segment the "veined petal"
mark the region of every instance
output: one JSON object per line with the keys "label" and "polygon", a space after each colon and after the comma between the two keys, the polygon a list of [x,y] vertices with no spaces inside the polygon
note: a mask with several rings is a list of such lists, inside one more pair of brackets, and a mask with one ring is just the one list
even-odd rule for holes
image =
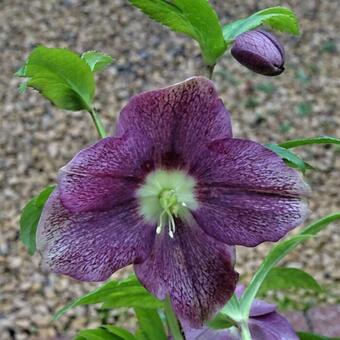
{"label": "veined petal", "polygon": [[135,142],[131,144],[131,138],[124,136],[120,138],[107,137],[81,151],[64,167],[59,171],[59,183],[60,197],[64,206],[73,212],[82,212],[94,210],[105,210],[110,209],[121,203],[133,198],[138,185],[149,169],[145,169],[145,165],[151,156],[152,145],[146,143],[145,139],[140,141],[137,147]]}
{"label": "veined petal", "polygon": [[309,188],[297,171],[287,166],[281,158],[272,151],[260,144],[252,141],[233,138],[226,138],[228,139],[217,140],[208,145],[208,150],[201,151],[201,156],[192,167],[191,173],[199,179],[200,185],[204,187],[205,184],[210,187],[215,186],[242,191],[246,191],[275,194],[283,196],[289,196],[294,197],[307,196],[311,193]]}
{"label": "veined petal", "polygon": [[303,222],[308,212],[307,203],[300,197],[309,195],[309,188],[296,171],[288,167],[284,163],[276,154],[257,143],[245,140],[233,139],[226,139],[213,142],[210,146],[210,151],[202,152],[202,157],[191,170],[192,175],[196,177],[199,184],[197,191],[197,198],[199,202],[199,209],[193,212],[196,221],[206,233],[220,241],[232,245],[255,246],[264,241],[277,241],[289,231]]}
{"label": "veined petal", "polygon": [[281,315],[275,311],[271,313],[266,315],[255,317],[249,319],[249,329],[253,340],[298,340],[299,338],[296,334],[289,322]]}
{"label": "veined petal", "polygon": [[133,97],[122,111],[118,123],[117,131],[119,135],[126,133],[134,136],[135,141],[147,138],[155,146],[154,159],[157,165],[167,165],[168,157],[176,159],[181,158],[181,165],[189,163],[194,156],[199,153],[202,145],[220,138],[232,137],[230,115],[219,98],[213,83],[208,79],[201,77],[194,77],[183,82],[163,89],[145,92]]}
{"label": "veined petal", "polygon": [[58,188],[51,195],[46,204],[38,226],[37,235],[37,248],[42,254],[44,267],[50,271],[71,276],[76,279],[86,281],[104,281],[115,271],[132,263],[137,263],[142,261],[148,256],[154,240],[155,226],[147,225],[139,216],[137,203],[133,201],[104,212],[93,212],[73,213],[64,207],[60,200]]}
{"label": "veined petal", "polygon": [[225,304],[233,293],[239,276],[233,269],[233,249],[213,239],[206,234],[192,221],[186,223],[176,220],[176,231],[171,239],[166,231],[157,236],[153,249],[149,257],[142,263],[135,265],[136,274],[145,287],[162,300],[169,295],[174,309],[179,318],[194,327],[199,327],[221,307]]}
{"label": "veined petal", "polygon": [[202,189],[199,194],[199,209],[192,212],[197,222],[205,232],[222,242],[233,245],[255,246],[262,242],[269,241],[276,241],[283,237],[288,231],[301,224],[304,220],[308,212],[307,203],[299,198],[295,197],[289,197],[266,193],[248,192],[236,191],[224,188],[213,187],[206,189]]}

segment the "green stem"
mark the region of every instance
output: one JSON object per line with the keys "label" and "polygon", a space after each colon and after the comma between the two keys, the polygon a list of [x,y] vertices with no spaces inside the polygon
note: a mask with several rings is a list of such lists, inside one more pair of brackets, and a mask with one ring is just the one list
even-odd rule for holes
{"label": "green stem", "polygon": [[168,296],[165,301],[165,303],[164,310],[168,325],[174,340],[184,340],[177,318],[172,308],[171,302]]}
{"label": "green stem", "polygon": [[240,322],[241,334],[242,340],[252,340],[252,339],[248,325],[248,323],[249,322],[245,321],[241,323]]}
{"label": "green stem", "polygon": [[94,108],[93,108],[89,110],[89,112],[94,123],[98,133],[101,139],[106,137],[106,134],[105,129],[100,117]]}
{"label": "green stem", "polygon": [[215,66],[216,65],[206,65],[207,72],[208,74],[208,78],[211,79],[212,79],[213,74]]}

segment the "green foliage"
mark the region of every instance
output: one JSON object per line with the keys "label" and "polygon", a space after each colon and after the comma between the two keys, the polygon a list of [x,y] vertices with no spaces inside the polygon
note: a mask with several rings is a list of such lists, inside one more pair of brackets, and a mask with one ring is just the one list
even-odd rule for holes
{"label": "green foliage", "polygon": [[275,267],[271,269],[262,283],[258,292],[258,295],[264,295],[267,291],[272,290],[298,289],[304,289],[313,291],[320,294],[323,290],[314,278],[309,274],[300,269],[294,268]]}
{"label": "green foliage", "polygon": [[299,35],[299,26],[297,18],[294,12],[287,8],[278,6],[280,7],[273,7],[269,8],[259,11],[248,17],[232,22],[228,24],[223,27],[223,35],[225,40],[228,45],[239,35],[243,33],[254,29],[258,27],[263,24],[268,26],[277,31],[286,32],[295,35]]}
{"label": "green foliage", "polygon": [[339,340],[340,338],[331,338],[324,336],[312,333],[300,332],[298,332],[297,335],[298,335],[300,340],[334,340]]}
{"label": "green foliage", "polygon": [[281,147],[287,149],[298,147],[306,145],[317,144],[335,144],[340,145],[340,138],[338,138],[330,136],[321,136],[317,137],[305,138],[291,140],[278,144]]}
{"label": "green foliage", "polygon": [[305,162],[298,156],[294,153],[276,144],[266,144],[265,146],[269,149],[276,153],[276,154],[284,160],[285,160],[288,165],[295,168],[300,170],[300,171],[304,172],[308,169],[313,169],[313,167],[307,163]]}
{"label": "green foliage", "polygon": [[95,91],[95,83],[93,74],[88,64],[75,53],[67,49],[55,48],[49,48],[42,46],[38,46],[30,54],[24,66],[17,71],[16,75],[20,77],[24,77],[28,78],[26,86],[36,89],[56,106],[63,109],[75,111],[83,109],[89,111],[92,109],[92,102]]}
{"label": "green foliage", "polygon": [[143,339],[152,340],[167,340],[167,336],[165,332],[164,326],[158,314],[157,310],[141,308],[134,308],[137,318],[140,329]]}
{"label": "green foliage", "polygon": [[299,234],[280,242],[271,249],[258,269],[252,279],[245,291],[240,300],[241,308],[244,315],[249,315],[250,306],[267,276],[272,269],[280,260],[304,241],[315,235],[332,222],[340,219],[340,213],[334,213],[314,222],[301,230]]}
{"label": "green foliage", "polygon": [[104,69],[113,62],[113,58],[110,56],[104,53],[95,51],[87,51],[81,55],[81,59],[85,60],[85,61],[89,66],[92,72],[98,72],[103,70]]}
{"label": "green foliage", "polygon": [[74,339],[75,340],[136,340],[136,337],[125,329],[119,327],[108,325],[103,325],[102,327],[94,329],[87,329],[80,331]]}
{"label": "green foliage", "polygon": [[48,186],[41,191],[39,195],[32,198],[26,205],[23,209],[21,213],[20,222],[20,238],[27,248],[30,255],[34,255],[36,248],[36,232],[38,223],[45,203],[55,187],[55,185],[51,186]]}
{"label": "green foliage", "polygon": [[129,0],[132,4],[154,20],[168,27],[174,31],[186,34],[197,41],[201,48],[204,61],[207,65],[214,65],[219,57],[223,54],[226,48],[223,37],[222,30],[217,14],[207,0],[175,0],[171,1],[163,0]]}
{"label": "green foliage", "polygon": [[57,312],[54,316],[54,320],[58,319],[69,310],[80,305],[85,305],[103,303],[103,308],[136,307],[141,307],[141,305],[145,308],[158,308],[163,305],[162,301],[158,300],[143,287],[135,276],[132,276],[124,280],[110,280],[97,289],[71,302]]}
{"label": "green foliage", "polygon": [[249,315],[249,311],[252,303],[258,292],[263,282],[270,271],[280,260],[299,245],[303,241],[311,237],[308,235],[297,235],[283,241],[274,246],[267,255],[253,277],[250,283],[246,289],[240,300],[242,310],[244,315]]}
{"label": "green foliage", "polygon": [[102,326],[106,331],[107,329],[110,333],[115,335],[119,337],[119,339],[126,340],[135,340],[136,338],[135,336],[126,330],[120,327],[115,326],[111,325],[104,325]]}
{"label": "green foliage", "polygon": [[218,313],[214,318],[207,323],[208,327],[214,329],[224,329],[232,327],[234,324],[226,314],[222,313]]}

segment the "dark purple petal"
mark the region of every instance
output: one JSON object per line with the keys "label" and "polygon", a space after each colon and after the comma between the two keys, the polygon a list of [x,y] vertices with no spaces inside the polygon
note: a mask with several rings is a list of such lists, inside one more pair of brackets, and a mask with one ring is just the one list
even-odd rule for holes
{"label": "dark purple petal", "polygon": [[277,38],[272,34],[262,30],[255,30],[246,32],[237,37],[230,52],[234,58],[243,65],[253,71],[260,74],[270,76],[275,76],[281,74],[284,70],[284,63],[285,59],[284,48]]}
{"label": "dark purple petal", "polygon": [[308,212],[307,204],[300,196],[309,195],[309,188],[296,171],[288,167],[276,154],[257,143],[245,140],[233,139],[225,139],[213,143],[210,147],[211,152],[202,152],[202,156],[191,171],[197,177],[199,185],[197,192],[200,208],[192,213],[199,225],[210,235],[222,242],[232,245],[254,246],[265,241],[277,241],[290,230],[303,222]]}
{"label": "dark purple petal", "polygon": [[165,231],[157,237],[152,252],[145,262],[135,265],[136,274],[145,287],[162,300],[169,294],[174,309],[179,318],[187,322],[193,327],[199,327],[221,307],[226,303],[234,291],[238,275],[233,269],[231,249],[225,245],[207,236],[192,220],[190,225],[177,220],[176,231],[172,240]]}
{"label": "dark purple petal", "polygon": [[131,143],[131,138],[124,137],[120,138],[108,137],[79,152],[67,165],[60,170],[59,175],[59,186],[61,199],[65,207],[74,212],[82,212],[94,210],[104,210],[109,209],[132,198],[141,179],[147,172],[144,166],[147,161],[151,156],[152,147],[142,139],[137,147],[136,142]]}
{"label": "dark purple petal", "polygon": [[133,136],[135,141],[146,140],[154,146],[154,151],[153,159],[157,165],[175,167],[189,163],[192,158],[200,152],[201,146],[219,138],[232,137],[230,115],[219,98],[213,83],[209,80],[202,77],[195,77],[167,88],[142,93],[133,97],[121,112],[117,129],[119,135],[126,133]]}
{"label": "dark purple petal", "polygon": [[154,242],[155,226],[146,225],[138,214],[138,205],[134,200],[127,204],[121,205],[104,212],[92,212],[72,213],[63,206],[60,200],[57,188],[51,195],[46,204],[38,226],[37,235],[37,248],[42,254],[44,267],[50,271],[71,276],[76,279],[86,281],[104,281],[115,271],[132,263],[142,262],[148,255]]}
{"label": "dark purple petal", "polygon": [[292,327],[286,319],[277,312],[272,312],[272,313],[265,315],[249,319],[249,327],[253,340],[298,340],[299,338],[296,334]]}

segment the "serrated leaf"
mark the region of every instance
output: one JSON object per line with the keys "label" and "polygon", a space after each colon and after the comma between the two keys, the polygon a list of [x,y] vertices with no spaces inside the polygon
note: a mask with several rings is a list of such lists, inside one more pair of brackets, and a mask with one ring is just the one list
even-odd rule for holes
{"label": "serrated leaf", "polygon": [[297,336],[298,335],[300,340],[339,340],[340,338],[332,338],[328,337],[313,333],[301,332],[297,332]]}
{"label": "serrated leaf", "polygon": [[30,54],[23,68],[18,71],[19,76],[28,78],[27,86],[36,89],[56,106],[63,109],[75,111],[83,109],[89,111],[92,109],[92,102],[95,91],[95,83],[93,74],[90,68],[86,62],[80,58],[80,56],[70,50],[58,48],[48,48],[44,46],[38,46]]}
{"label": "serrated leaf", "polygon": [[134,308],[137,318],[139,326],[144,336],[146,336],[148,340],[168,340],[165,332],[164,326],[158,314],[157,310],[146,309],[142,308]]}
{"label": "serrated leaf", "polygon": [[306,145],[319,144],[335,144],[340,145],[340,138],[329,136],[317,136],[319,137],[304,138],[291,140],[278,144],[281,147],[287,149],[298,147]]}
{"label": "serrated leaf", "polygon": [[322,230],[332,222],[340,219],[340,212],[338,213],[331,214],[310,224],[301,230],[299,234],[296,235],[280,242],[271,249],[256,272],[247,288],[240,299],[241,309],[244,315],[248,316],[251,305],[268,273],[283,257],[296,248],[299,244],[315,235]]}
{"label": "serrated leaf", "polygon": [[[64,314],[71,309],[81,305],[85,305],[103,303],[103,308],[109,308],[112,306],[117,307],[131,307],[140,305],[138,301],[141,297],[145,303],[143,307],[154,308],[154,306],[162,306],[162,302],[158,300],[152,295],[141,285],[136,277],[133,275],[125,280],[110,280],[102,286],[91,292],[82,296],[63,307],[54,315],[53,319],[56,320],[60,318]],[[146,305],[146,303],[150,303],[150,305]]]}
{"label": "serrated leaf", "polygon": [[102,328],[99,328],[95,329],[87,329],[80,331],[74,339],[75,340],[84,340],[82,339],[91,340],[120,340],[122,339],[118,336],[111,333],[107,330]]}
{"label": "serrated leaf", "polygon": [[313,291],[319,293],[323,291],[321,287],[317,282],[311,275],[300,269],[294,268],[275,267],[270,270],[262,284],[259,290],[258,295],[262,295],[270,290],[300,289],[305,289]]}
{"label": "serrated leaf", "polygon": [[271,144],[266,144],[265,147],[266,147],[274,152],[280,157],[286,161],[288,165],[304,172],[308,169],[313,169],[313,167],[307,163],[305,162],[298,156],[294,153],[276,144],[270,143]]}
{"label": "serrated leaf", "polygon": [[26,205],[23,209],[21,213],[20,222],[20,240],[24,243],[27,248],[30,255],[34,255],[36,248],[36,232],[38,223],[45,203],[55,187],[55,185],[49,186],[43,189],[40,194],[32,198]]}
{"label": "serrated leaf", "polygon": [[225,41],[229,44],[239,35],[243,33],[254,29],[258,27],[263,24],[268,26],[275,30],[288,33],[295,35],[299,35],[299,26],[297,18],[294,12],[288,8],[279,6],[277,7],[271,7],[257,12],[250,16],[246,18],[240,19],[228,24],[223,27],[223,34]]}
{"label": "serrated leaf", "polygon": [[83,53],[81,57],[89,66],[92,72],[98,72],[103,70],[104,69],[113,62],[113,58],[110,56],[104,53],[95,51],[88,51],[84,53]]}
{"label": "serrated leaf", "polygon": [[111,325],[104,325],[101,327],[107,330],[111,333],[117,336],[119,336],[120,339],[125,340],[136,340],[136,337],[128,331],[126,329],[119,327]]}
{"label": "serrated leaf", "polygon": [[183,33],[189,36],[197,41],[201,48],[204,61],[207,65],[214,65],[219,57],[223,54],[226,48],[223,37],[222,30],[217,14],[207,0],[175,0],[171,1],[163,0],[130,0],[131,3],[154,20],[168,27],[173,31]]}

